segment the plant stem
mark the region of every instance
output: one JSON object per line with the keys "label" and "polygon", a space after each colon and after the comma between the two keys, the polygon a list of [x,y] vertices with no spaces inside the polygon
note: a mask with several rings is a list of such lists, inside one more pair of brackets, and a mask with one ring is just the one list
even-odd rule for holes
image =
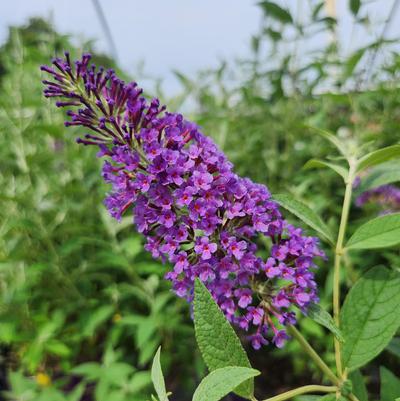
{"label": "plant stem", "polygon": [[311,358],[320,369],[321,371],[325,373],[328,378],[336,385],[340,385],[340,381],[333,372],[320,357],[317,353],[302,335],[294,326],[288,326],[288,330],[291,335],[298,341],[303,349]]}
{"label": "plant stem", "polygon": [[359,399],[352,393],[347,397],[352,401],[359,401]]}
{"label": "plant stem", "polygon": [[[333,286],[333,309],[334,321],[339,328],[340,322],[340,269],[342,256],[344,251],[343,246],[348,219],[351,202],[353,182],[354,181],[356,165],[357,164],[355,159],[349,159],[349,171],[342,208],[341,218],[337,240],[335,252]],[[334,341],[337,374],[342,378],[343,374],[341,356],[341,345],[335,336]]]}
{"label": "plant stem", "polygon": [[331,386],[311,385],[308,385],[297,388],[270,398],[265,399],[264,401],[281,401],[289,399],[295,397],[295,396],[307,393],[332,393],[337,391],[339,389],[335,386]]}

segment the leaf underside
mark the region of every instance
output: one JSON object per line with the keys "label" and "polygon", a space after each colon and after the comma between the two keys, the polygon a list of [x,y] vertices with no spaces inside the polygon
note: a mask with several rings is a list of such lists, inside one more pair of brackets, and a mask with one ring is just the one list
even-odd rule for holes
{"label": "leaf underside", "polygon": [[260,372],[256,370],[244,367],[225,367],[213,371],[202,380],[195,392],[193,397],[193,401],[218,401],[223,397],[235,389],[237,385],[251,378],[260,374]]}
{"label": "leaf underside", "polygon": [[393,246],[400,243],[400,213],[395,213],[378,217],[371,220],[359,227],[346,244],[346,249],[373,249]]}

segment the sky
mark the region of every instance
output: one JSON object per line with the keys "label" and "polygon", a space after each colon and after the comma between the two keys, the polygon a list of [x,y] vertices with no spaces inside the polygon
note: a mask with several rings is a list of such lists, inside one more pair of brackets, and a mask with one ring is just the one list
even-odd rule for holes
{"label": "sky", "polygon": [[[251,35],[258,33],[262,13],[257,5],[258,0],[98,0],[102,7],[115,41],[120,65],[132,76],[144,60],[143,73],[154,78],[163,78],[167,88],[177,89],[178,84],[173,77],[172,70],[177,70],[193,78],[197,71],[218,65],[222,59],[231,60],[249,55]],[[93,0],[0,0],[2,4],[0,16],[0,44],[6,39],[9,25],[25,24],[30,16],[51,17],[60,33],[68,33],[79,39],[95,39],[99,50],[110,51],[109,46],[93,5]],[[348,9],[348,0],[337,0],[337,13],[341,21],[339,32],[343,44],[351,42],[357,45],[368,39],[365,32],[352,32],[352,18]],[[386,19],[394,0],[368,0],[369,15],[377,21]],[[293,9],[298,4],[310,4],[306,1],[279,0],[280,5],[285,3]],[[396,15],[393,21],[389,35],[399,30],[400,15]],[[298,11],[292,10],[293,15]]]}
{"label": "sky", "polygon": [[[146,75],[171,79],[171,70],[175,69],[192,76],[200,69],[217,65],[220,59],[231,59],[248,54],[251,35],[257,32],[261,15],[255,1],[246,0],[99,0],[111,30],[116,45],[118,57],[121,65],[127,72],[133,72],[141,62],[145,61],[144,68]],[[109,50],[108,44],[91,0],[17,0],[3,1],[0,16],[0,44],[6,39],[8,25],[24,24],[30,16],[50,16],[59,31],[90,39],[95,38],[97,47],[102,50]]]}

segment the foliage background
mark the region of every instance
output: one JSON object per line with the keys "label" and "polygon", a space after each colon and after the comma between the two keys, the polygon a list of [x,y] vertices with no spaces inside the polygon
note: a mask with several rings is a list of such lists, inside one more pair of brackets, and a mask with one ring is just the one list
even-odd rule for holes
{"label": "foliage background", "polygon": [[[166,267],[153,261],[142,249],[141,238],[134,231],[128,216],[118,225],[106,213],[101,201],[107,188],[102,182],[95,150],[76,146],[73,131],[63,129],[63,115],[42,98],[39,66],[64,49],[70,49],[77,55],[92,48],[90,42],[74,47],[68,37],[58,34],[49,23],[41,19],[32,19],[27,26],[10,28],[9,39],[0,51],[0,186],[0,344],[0,399],[26,401],[109,401],[148,400],[151,393],[149,365],[159,344],[163,347],[163,362],[169,388],[177,401],[189,399],[205,368],[196,347],[188,306],[173,295],[162,278]],[[299,21],[284,8],[265,0],[259,6],[265,11],[259,34],[252,38],[253,58],[233,63],[222,63],[219,69],[200,72],[195,78],[176,73],[182,85],[182,92],[172,98],[160,90],[157,94],[174,110],[189,109],[189,116],[200,124],[206,133],[212,136],[235,164],[237,172],[267,185],[273,193],[290,192],[325,217],[338,216],[343,194],[339,180],[329,171],[301,169],[307,159],[327,156],[333,150],[308,127],[328,129],[345,138],[355,138],[371,149],[399,142],[400,100],[398,86],[400,59],[395,49],[399,42],[374,34],[369,45],[344,56],[336,35],[336,20],[327,14],[322,2],[312,1],[307,21]],[[256,393],[265,397],[320,378],[317,371],[292,341],[282,350],[266,348],[259,352],[249,351],[254,367],[262,371],[262,379],[258,379]],[[343,288],[349,287],[366,268],[379,264],[400,268],[400,251],[392,249],[367,260],[361,253],[346,260],[347,275],[342,280]],[[399,366],[400,340],[397,336],[383,354],[363,370],[371,397],[379,399],[379,368],[383,366],[395,373]],[[303,332],[323,355],[333,365],[332,346],[323,328],[305,319],[299,323]],[[318,271],[322,305],[328,305],[331,294],[331,255],[327,249],[329,259]],[[293,44],[309,43],[318,32],[326,33],[332,39],[321,48],[298,54],[293,51]],[[360,2],[349,1],[355,24],[368,33],[371,28]],[[375,208],[364,210],[352,207],[353,222],[357,224],[378,212]],[[95,54],[95,62],[119,69],[107,55]],[[326,222],[334,228],[338,222],[336,217],[329,217]],[[375,30],[384,33],[386,21]]]}

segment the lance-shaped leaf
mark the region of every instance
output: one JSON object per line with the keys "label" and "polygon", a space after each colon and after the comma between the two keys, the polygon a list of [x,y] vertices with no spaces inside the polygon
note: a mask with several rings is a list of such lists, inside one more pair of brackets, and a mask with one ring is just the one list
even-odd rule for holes
{"label": "lance-shaped leaf", "polygon": [[[198,345],[204,360],[210,371],[229,366],[235,366],[251,368],[251,365],[238,337],[220,309],[203,283],[198,279],[196,279],[195,286],[194,311],[195,332]],[[237,387],[234,391],[242,397],[250,399],[253,395],[254,387],[254,383],[253,379],[249,379]]]}
{"label": "lance-shaped leaf", "polygon": [[271,1],[265,0],[266,1],[262,1],[258,4],[262,7],[266,16],[269,16],[285,24],[294,22],[293,21],[292,16],[288,10],[283,8],[279,5],[276,3]]}
{"label": "lance-shaped leaf", "polygon": [[247,380],[260,374],[259,370],[243,367],[226,367],[224,368],[220,368],[213,371],[202,380],[195,392],[193,397],[193,401],[218,401],[223,397],[233,391],[239,385]]}
{"label": "lance-shaped leaf", "polygon": [[328,168],[334,171],[342,177],[345,182],[347,181],[348,176],[348,172],[346,168],[340,165],[333,163],[317,159],[311,159],[302,167],[305,169],[324,168]]}
{"label": "lance-shaped leaf", "polygon": [[382,266],[378,266],[366,272],[354,285],[346,297],[341,314],[341,328],[345,341],[343,345],[342,357],[344,366],[352,370],[361,367],[380,353],[387,345],[400,325],[400,274]]}
{"label": "lance-shaped leaf", "polygon": [[349,6],[351,11],[354,16],[357,16],[358,13],[361,5],[361,0],[349,0]]}
{"label": "lance-shaped leaf", "polygon": [[347,158],[348,156],[348,149],[344,142],[337,137],[337,136],[330,132],[316,127],[309,126],[310,130],[311,129],[319,135],[324,138],[330,142],[338,149],[341,154]]}
{"label": "lance-shaped leaf", "polygon": [[380,369],[380,391],[381,401],[391,401],[395,399],[400,396],[400,379],[395,376],[391,371],[382,366]]}
{"label": "lance-shaped leaf", "polygon": [[318,304],[310,304],[307,311],[307,314],[311,319],[320,324],[332,332],[339,341],[343,342],[344,340],[342,333],[336,325],[331,315],[324,309]]}
{"label": "lance-shaped leaf", "polygon": [[375,188],[383,185],[390,184],[396,182],[400,182],[400,161],[390,161],[382,164],[371,169],[366,176],[362,178],[360,187],[356,189],[358,192],[362,192],[372,188]]}
{"label": "lance-shaped leaf", "polygon": [[153,360],[153,362],[151,370],[151,378],[158,397],[160,401],[168,401],[168,397],[167,395],[165,383],[162,371],[160,360],[160,355],[161,347],[159,347]]}
{"label": "lance-shaped leaf", "polygon": [[330,230],[326,224],[322,220],[313,210],[303,203],[297,200],[293,197],[289,195],[285,194],[277,194],[273,195],[273,199],[277,201],[282,207],[286,209],[297,217],[320,234],[329,242],[332,244],[334,243],[333,236]]}
{"label": "lance-shaped leaf", "polygon": [[358,162],[357,168],[357,172],[361,172],[367,168],[380,164],[394,158],[400,158],[400,145],[393,145],[388,147],[383,148],[370,153],[361,158]]}
{"label": "lance-shaped leaf", "polygon": [[400,243],[400,213],[393,214],[390,214],[378,217],[369,221],[358,228],[348,241],[346,245],[346,249],[373,249],[393,246]]}

